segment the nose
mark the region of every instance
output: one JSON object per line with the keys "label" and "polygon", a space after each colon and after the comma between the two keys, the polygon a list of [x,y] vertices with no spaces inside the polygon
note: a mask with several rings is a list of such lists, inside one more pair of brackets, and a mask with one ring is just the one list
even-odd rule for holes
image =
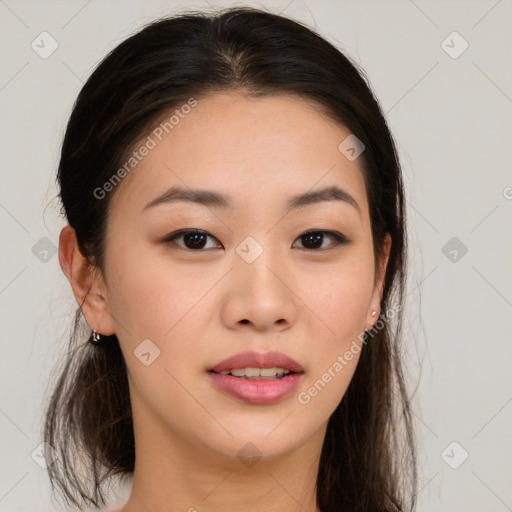
{"label": "nose", "polygon": [[229,328],[234,329],[244,326],[260,332],[271,330],[282,331],[288,329],[295,323],[298,311],[299,299],[293,289],[293,277],[282,261],[271,255],[266,249],[254,262],[248,263],[236,255],[234,268],[229,274],[229,283],[226,289],[226,296],[222,311],[222,319]]}

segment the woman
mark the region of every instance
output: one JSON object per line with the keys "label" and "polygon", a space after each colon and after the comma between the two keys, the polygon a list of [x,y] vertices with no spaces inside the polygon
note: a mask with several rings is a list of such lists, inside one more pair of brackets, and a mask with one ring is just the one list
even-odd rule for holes
{"label": "woman", "polygon": [[[98,507],[106,505],[104,485],[112,478],[133,479],[130,496],[119,512],[159,511],[394,511],[415,509],[416,484],[414,433],[399,350],[406,271],[405,199],[395,146],[385,120],[361,70],[318,34],[293,20],[252,8],[234,8],[212,15],[194,12],[157,20],[123,42],[102,61],[81,90],[67,127],[57,174],[67,224],[60,233],[59,260],[79,305],[67,359],[47,407],[44,439],[60,457],[48,466],[52,486],[59,488],[68,503]],[[76,346],[82,314],[87,324],[86,342]]]}

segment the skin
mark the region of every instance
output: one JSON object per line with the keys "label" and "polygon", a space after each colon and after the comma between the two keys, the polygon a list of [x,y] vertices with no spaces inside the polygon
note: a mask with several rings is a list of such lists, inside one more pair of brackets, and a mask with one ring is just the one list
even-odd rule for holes
{"label": "skin", "polygon": [[[87,295],[82,311],[89,326],[104,335],[117,334],[127,364],[136,444],[136,464],[131,495],[119,512],[155,511],[318,511],[315,490],[319,458],[329,418],[342,398],[357,366],[359,353],[307,404],[299,403],[297,394],[308,390],[365,329],[370,329],[378,318],[384,273],[391,243],[388,235],[378,267],[374,267],[369,211],[363,177],[358,160],[349,161],[337,147],[351,132],[321,114],[318,106],[299,97],[282,95],[252,99],[239,92],[215,93],[199,98],[197,106],[125,177],[112,194],[106,239],[105,275],[86,264],[77,246],[73,228],[66,226],[60,235],[59,260],[79,305]],[[251,349],[263,352],[275,348],[301,363],[306,373],[300,386],[291,396],[271,405],[251,405],[217,391],[208,380],[205,371],[232,354]],[[173,185],[213,190],[233,196],[233,211],[181,201],[141,211],[146,204]],[[352,194],[362,212],[343,201],[323,201],[283,215],[286,202],[290,196],[335,184]],[[186,249],[186,237],[163,243],[164,236],[184,228],[205,230],[211,235],[204,249]],[[351,241],[338,246],[326,233],[321,248],[313,248],[300,236],[308,229],[338,231]],[[250,265],[234,250],[249,235],[263,247],[263,253]],[[132,352],[147,337],[160,349],[160,355],[147,367]],[[250,467],[236,456],[245,443],[253,443],[261,457]]]}

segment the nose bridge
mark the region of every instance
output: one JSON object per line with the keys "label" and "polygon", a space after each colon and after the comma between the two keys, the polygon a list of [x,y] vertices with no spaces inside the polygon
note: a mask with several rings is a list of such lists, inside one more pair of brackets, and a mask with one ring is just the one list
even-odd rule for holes
{"label": "nose bridge", "polygon": [[273,292],[280,291],[284,284],[275,276],[276,269],[281,268],[284,274],[286,267],[278,246],[272,246],[272,237],[264,234],[254,236],[249,235],[235,248],[236,256],[235,260],[237,275],[241,282],[255,290],[259,288],[271,288]]}
{"label": "nose bridge", "polygon": [[236,291],[233,295],[237,297],[238,307],[235,308],[237,317],[236,321],[248,320],[259,328],[283,321],[292,322],[296,313],[295,297],[288,285],[289,279],[284,256],[278,246],[271,246],[271,236],[254,235],[246,237],[235,249],[235,266],[232,278]]}

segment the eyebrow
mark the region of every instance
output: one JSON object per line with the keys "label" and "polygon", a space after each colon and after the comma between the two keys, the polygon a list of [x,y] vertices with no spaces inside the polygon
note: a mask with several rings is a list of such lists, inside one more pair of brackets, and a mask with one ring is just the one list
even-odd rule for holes
{"label": "eyebrow", "polygon": [[[214,207],[226,209],[233,209],[232,201],[229,197],[221,193],[207,190],[197,189],[184,189],[178,186],[173,186],[161,195],[152,200],[143,208],[142,212],[159,205],[172,203],[182,201],[200,204],[210,207]],[[361,217],[361,210],[357,202],[351,194],[344,190],[336,186],[331,186],[315,191],[310,191],[293,197],[288,200],[286,208],[286,213],[309,205],[327,201],[341,201],[351,205],[356,209]]]}

